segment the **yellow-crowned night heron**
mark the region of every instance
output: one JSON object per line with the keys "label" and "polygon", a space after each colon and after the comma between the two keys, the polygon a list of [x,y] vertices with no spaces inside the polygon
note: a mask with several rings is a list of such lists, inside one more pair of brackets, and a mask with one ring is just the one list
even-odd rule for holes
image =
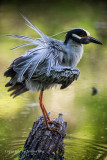
{"label": "yellow-crowned night heron", "polygon": [[49,130],[50,128],[48,124],[51,123],[50,119],[45,108],[43,104],[43,91],[52,87],[56,85],[57,84],[61,84],[61,89],[63,89],[69,86],[72,82],[78,78],[80,72],[77,68],[73,68],[77,65],[81,58],[83,53],[83,44],[87,44],[91,42],[99,44],[103,44],[100,41],[90,36],[89,32],[83,29],[78,28],[70,30],[71,31],[65,32],[67,33],[64,42],[59,40],[54,39],[45,35],[37,28],[25,17],[24,18],[28,23],[30,27],[38,33],[41,37],[42,38],[38,38],[34,39],[29,37],[17,35],[7,35],[9,36],[22,39],[29,42],[30,43],[25,43],[14,48],[14,49],[20,47],[30,45],[36,45],[36,47],[32,49],[28,50],[21,56],[13,61],[13,62],[4,74],[7,77],[11,77],[11,80],[4,86],[9,87],[10,87],[8,91],[13,91],[11,95],[15,97],[29,90],[38,91],[40,91],[40,95],[39,99],[40,105],[44,118],[46,125],[46,126]]}

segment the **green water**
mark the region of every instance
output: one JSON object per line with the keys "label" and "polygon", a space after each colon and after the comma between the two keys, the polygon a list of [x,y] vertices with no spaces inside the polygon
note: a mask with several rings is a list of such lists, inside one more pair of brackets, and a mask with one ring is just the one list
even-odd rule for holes
{"label": "green water", "polygon": [[[23,146],[28,135],[31,130],[34,121],[42,114],[38,102],[39,93],[34,93],[28,92],[14,99],[12,99],[4,86],[9,79],[3,78],[3,73],[14,59],[24,53],[28,49],[32,47],[25,47],[14,50],[9,50],[23,42],[16,39],[12,39],[3,35],[8,34],[17,34],[29,36],[35,38],[39,36],[36,33],[26,26],[25,22],[19,13],[19,10],[23,11],[26,16],[30,19],[30,21],[47,35],[52,35],[62,31],[68,30],[70,28],[83,28],[89,31],[91,35],[103,42],[103,46],[94,44],[84,45],[84,55],[77,67],[78,67],[81,73],[79,79],[67,88],[62,90],[58,87],[44,92],[44,103],[47,110],[51,112],[51,118],[57,117],[59,113],[63,113],[63,118],[67,123],[65,143],[65,160],[107,160],[107,46],[107,35],[106,4],[102,2],[96,4],[82,3],[78,2],[78,5],[71,1],[62,1],[50,3],[45,3],[44,1],[40,3],[34,3],[25,5],[17,2],[16,4],[1,4],[0,9],[1,30],[0,37],[0,160],[11,160],[17,157],[17,153]],[[96,87],[99,91],[99,93],[92,97],[92,87]],[[64,40],[64,36],[58,36],[54,38]]]}

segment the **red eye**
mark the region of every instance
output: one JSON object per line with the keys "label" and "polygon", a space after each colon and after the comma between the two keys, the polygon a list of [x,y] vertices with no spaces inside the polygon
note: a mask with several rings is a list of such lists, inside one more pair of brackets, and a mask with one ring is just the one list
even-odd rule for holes
{"label": "red eye", "polygon": [[81,34],[81,37],[85,37],[85,35],[83,34]]}

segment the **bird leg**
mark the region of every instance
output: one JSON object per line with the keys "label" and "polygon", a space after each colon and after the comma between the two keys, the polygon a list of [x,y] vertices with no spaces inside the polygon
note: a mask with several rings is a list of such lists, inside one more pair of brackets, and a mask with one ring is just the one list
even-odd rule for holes
{"label": "bird leg", "polygon": [[46,127],[43,129],[48,129],[53,132],[54,129],[57,133],[58,131],[56,130],[58,129],[54,127],[50,127],[49,124],[53,124],[57,126],[58,126],[58,124],[62,125],[56,121],[51,121],[45,108],[43,102],[43,91],[40,92],[39,101],[40,105],[43,115],[45,121]]}
{"label": "bird leg", "polygon": [[47,118],[49,122],[50,120],[50,119],[46,110],[43,103],[43,90],[42,92],[41,90],[39,99],[40,101],[40,106],[43,113],[43,117],[45,113],[46,120]]}
{"label": "bird leg", "polygon": [[43,107],[43,97],[42,99],[43,95],[43,91],[40,92],[39,101],[40,105],[43,115],[46,125],[48,126],[47,119],[44,108]]}

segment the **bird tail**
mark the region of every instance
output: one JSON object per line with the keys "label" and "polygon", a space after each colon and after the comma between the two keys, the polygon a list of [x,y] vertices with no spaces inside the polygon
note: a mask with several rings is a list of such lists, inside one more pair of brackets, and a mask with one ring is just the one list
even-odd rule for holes
{"label": "bird tail", "polygon": [[14,99],[16,96],[18,96],[23,93],[29,90],[26,88],[25,87],[22,83],[17,82],[14,86],[12,86],[11,81],[11,79],[5,86],[5,87],[9,87],[9,86],[11,87],[7,90],[9,91],[13,91],[10,95],[11,97],[12,95]]}
{"label": "bird tail", "polygon": [[29,90],[25,87],[24,83],[17,82],[16,73],[13,69],[13,64],[11,64],[7,71],[4,73],[4,76],[9,77],[11,77],[11,80],[8,82],[7,83],[5,86],[6,87],[11,87],[7,90],[10,91],[14,91],[9,95],[14,97],[12,98],[14,98],[19,95]]}

